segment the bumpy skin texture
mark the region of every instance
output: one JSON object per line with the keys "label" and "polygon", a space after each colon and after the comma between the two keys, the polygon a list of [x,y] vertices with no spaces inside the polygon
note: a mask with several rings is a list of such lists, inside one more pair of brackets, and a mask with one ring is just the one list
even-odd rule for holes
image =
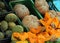
{"label": "bumpy skin texture", "polygon": [[22,19],[22,23],[25,24],[23,25],[29,28],[34,27],[32,28],[37,28],[39,25],[38,18],[36,16],[32,15],[27,15],[29,16],[25,16],[23,20]]}
{"label": "bumpy skin texture", "polygon": [[8,23],[6,21],[2,21],[1,24],[1,29],[2,31],[6,31],[8,28]]}
{"label": "bumpy skin texture", "polygon": [[15,14],[11,13],[7,15],[6,14],[5,20],[9,22],[16,22],[18,18],[17,17]]}
{"label": "bumpy skin texture", "polygon": [[1,31],[0,33],[0,39],[3,39],[4,37],[4,35]]}
{"label": "bumpy skin texture", "polygon": [[46,1],[47,0],[35,0],[35,6],[38,10],[40,12],[43,14],[45,14],[45,12],[49,11],[49,6]]}
{"label": "bumpy skin texture", "polygon": [[19,32],[20,33],[24,31],[23,27],[19,25],[17,25],[12,28],[12,32]]}
{"label": "bumpy skin texture", "polygon": [[29,12],[28,8],[24,5],[20,4],[16,4],[14,8],[14,10],[18,16],[22,19],[27,15],[29,15],[30,12]]}

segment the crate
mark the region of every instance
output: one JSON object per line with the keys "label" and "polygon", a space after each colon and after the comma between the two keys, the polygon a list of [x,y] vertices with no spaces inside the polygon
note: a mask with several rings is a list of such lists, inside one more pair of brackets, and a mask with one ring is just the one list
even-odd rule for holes
{"label": "crate", "polygon": [[[39,12],[38,12],[33,3],[31,0],[26,0],[22,1],[15,1],[9,2],[10,7],[13,11],[14,6],[19,3],[19,4],[23,4],[24,5],[29,9],[30,13],[36,16],[40,19],[42,19],[43,18]],[[23,25],[26,29],[27,28],[28,32],[30,30],[28,28]],[[22,24],[22,20],[20,18],[21,22]]]}
{"label": "crate", "polygon": [[36,9],[33,3],[33,2],[30,1],[32,0],[26,0],[22,1],[13,1],[9,3],[10,6],[13,11],[14,6],[17,4],[17,3],[25,5],[29,10],[31,14],[35,15],[36,16],[40,19],[41,18],[43,18],[41,15]]}
{"label": "crate", "polygon": [[[11,41],[11,36],[9,37],[7,37],[1,40],[0,39],[0,43],[10,43]],[[5,20],[5,16],[10,13],[15,13],[12,11],[4,14],[0,14],[0,22],[4,20]],[[19,25],[23,26],[25,33],[26,31],[27,33],[28,29],[24,27],[21,22],[19,18],[18,18],[16,22],[14,22],[18,25]],[[4,31],[3,33],[5,33]]]}

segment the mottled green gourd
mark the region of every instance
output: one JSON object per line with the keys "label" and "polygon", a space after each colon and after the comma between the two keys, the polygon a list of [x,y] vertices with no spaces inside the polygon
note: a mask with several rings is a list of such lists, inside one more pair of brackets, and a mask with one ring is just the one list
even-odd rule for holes
{"label": "mottled green gourd", "polygon": [[20,33],[24,31],[23,27],[21,25],[17,25],[11,29],[13,30],[11,31],[15,32],[19,32]]}
{"label": "mottled green gourd", "polygon": [[11,36],[12,35],[12,31],[11,30],[7,30],[6,33],[7,36]]}
{"label": "mottled green gourd", "polygon": [[15,26],[17,25],[13,22],[9,22],[8,24],[10,29],[11,29]]}
{"label": "mottled green gourd", "polygon": [[11,22],[16,22],[18,18],[17,17],[15,14],[11,13],[9,14],[5,17],[5,19],[6,21]]}
{"label": "mottled green gourd", "polygon": [[0,40],[4,38],[4,35],[1,31],[0,34]]}
{"label": "mottled green gourd", "polygon": [[6,31],[8,28],[8,23],[6,21],[2,21],[1,24],[1,29],[2,31]]}
{"label": "mottled green gourd", "polygon": [[0,8],[5,8],[5,6],[4,2],[0,1]]}

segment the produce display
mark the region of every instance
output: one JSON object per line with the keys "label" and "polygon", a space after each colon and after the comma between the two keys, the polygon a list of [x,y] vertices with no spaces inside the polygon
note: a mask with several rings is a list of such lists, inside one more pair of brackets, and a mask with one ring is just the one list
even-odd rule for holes
{"label": "produce display", "polygon": [[[46,0],[8,0],[10,1],[6,0],[1,0],[0,3],[0,19],[1,17],[0,22],[0,43],[60,43],[60,12],[53,10],[51,10],[49,5]],[[8,6],[11,11],[7,10],[9,8],[5,8]],[[7,41],[8,40],[10,41]]]}
{"label": "produce display", "polygon": [[49,6],[46,0],[41,1],[43,0],[35,0],[35,6],[38,10],[40,13],[44,15],[46,11],[47,13],[48,11],[51,15],[52,18],[53,16],[54,18],[56,15],[59,20],[59,16],[57,16],[58,13],[58,11],[51,10],[50,11]]}
{"label": "produce display", "polygon": [[51,17],[49,13],[47,12],[46,11],[45,16],[44,18],[39,20],[40,25],[36,28],[32,27],[31,27],[29,32],[25,32],[21,33],[15,32],[12,34],[12,40],[15,41],[17,42],[15,43],[20,43],[22,40],[23,42],[22,43],[24,43],[25,40],[26,42],[26,40],[31,43],[45,43],[46,42],[47,43],[48,41],[52,42],[52,43],[56,41],[56,43],[57,43],[57,41],[60,37],[60,23],[58,19],[56,17],[52,18]]}
{"label": "produce display", "polygon": [[24,31],[24,28],[20,25],[16,23],[18,18],[14,13],[8,13],[10,14],[6,14],[6,17],[5,15],[4,20],[0,21],[0,40],[10,37],[11,37],[12,33],[15,32],[20,32],[20,33]]}

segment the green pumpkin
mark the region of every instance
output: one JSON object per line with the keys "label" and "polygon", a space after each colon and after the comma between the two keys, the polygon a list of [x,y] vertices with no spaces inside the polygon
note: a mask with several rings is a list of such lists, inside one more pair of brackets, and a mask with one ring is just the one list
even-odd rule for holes
{"label": "green pumpkin", "polygon": [[11,13],[9,14],[7,14],[7,16],[5,18],[6,21],[11,22],[16,22],[18,18],[17,17],[15,14]]}
{"label": "green pumpkin", "polygon": [[24,29],[21,25],[17,25],[12,28],[12,32],[19,32],[20,33],[24,31]]}
{"label": "green pumpkin", "polygon": [[2,21],[1,24],[1,29],[2,31],[6,31],[8,28],[8,23],[6,21]]}

